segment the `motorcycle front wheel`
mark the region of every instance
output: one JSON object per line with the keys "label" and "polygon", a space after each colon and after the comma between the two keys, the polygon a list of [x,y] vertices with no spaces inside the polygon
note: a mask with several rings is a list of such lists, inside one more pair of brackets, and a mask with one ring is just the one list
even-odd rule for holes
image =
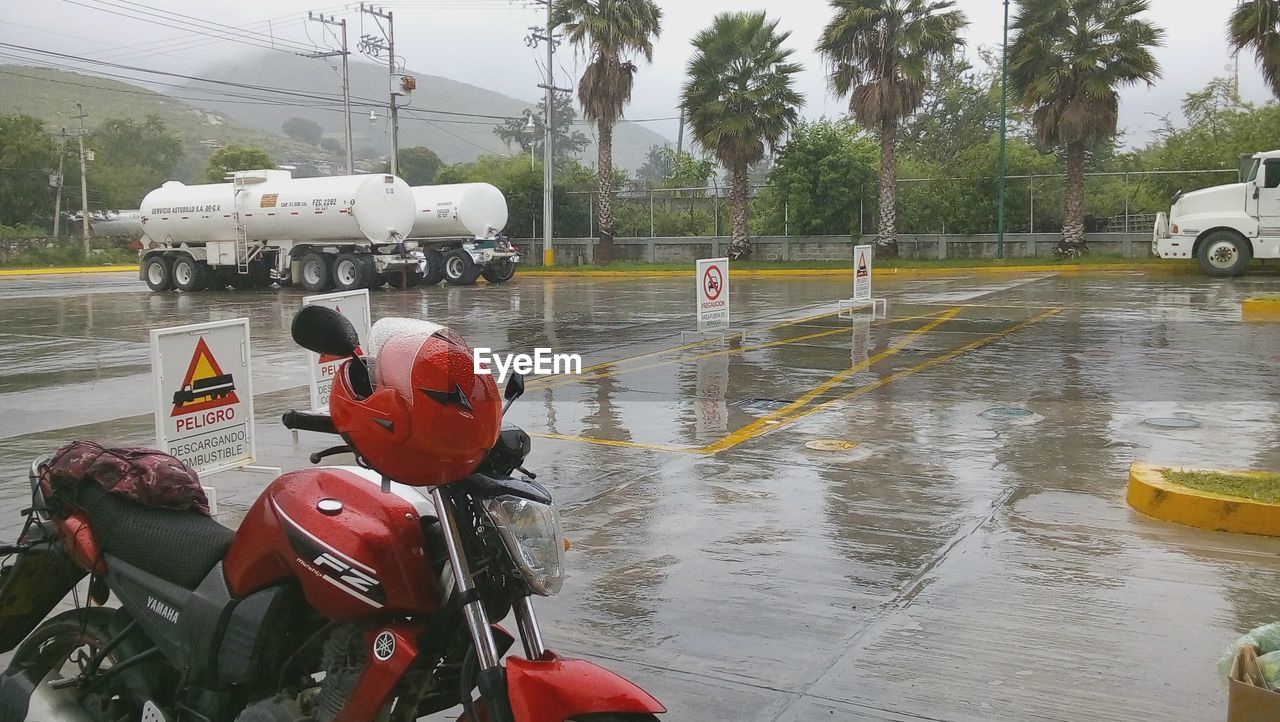
{"label": "motorcycle front wheel", "polygon": [[[34,686],[30,713],[37,719],[48,718],[63,720],[85,719],[106,722],[127,719],[137,719],[140,710],[129,703],[127,694],[118,694],[109,689],[91,689],[79,684],[59,689],[51,684],[59,680],[73,679],[85,670],[89,662],[111,639],[109,628],[112,610],[101,608],[86,608],[68,611],[50,618],[37,627],[15,651],[5,676],[22,676]],[[0,715],[6,719],[22,701],[4,699],[0,704],[7,714]],[[119,661],[114,650],[105,656],[99,668],[100,673]]]}

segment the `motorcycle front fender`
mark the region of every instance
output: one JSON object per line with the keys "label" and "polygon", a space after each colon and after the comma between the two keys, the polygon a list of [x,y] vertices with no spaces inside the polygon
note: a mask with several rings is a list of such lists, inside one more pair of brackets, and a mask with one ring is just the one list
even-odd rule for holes
{"label": "motorcycle front fender", "polygon": [[561,722],[582,715],[609,713],[654,714],[667,712],[661,703],[642,689],[620,676],[585,660],[560,658],[548,651],[541,659],[534,661],[511,656],[505,660],[508,694],[516,722]]}

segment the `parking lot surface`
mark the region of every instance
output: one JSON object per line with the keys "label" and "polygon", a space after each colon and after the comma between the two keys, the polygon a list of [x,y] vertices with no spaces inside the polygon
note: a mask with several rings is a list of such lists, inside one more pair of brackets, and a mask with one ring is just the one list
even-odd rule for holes
{"label": "parking lot surface", "polygon": [[[678,720],[924,719],[935,720],[1221,719],[1226,699],[1213,665],[1230,641],[1251,627],[1280,618],[1280,540],[1195,530],[1145,518],[1123,502],[1128,463],[1280,469],[1278,327],[1240,323],[1240,299],[1275,285],[1272,279],[1154,278],[1135,273],[982,275],[877,281],[876,295],[890,299],[887,318],[838,319],[835,300],[849,296],[849,278],[745,278],[732,281],[733,337],[693,336],[693,278],[517,278],[508,285],[374,292],[372,317],[421,316],[452,326],[474,345],[521,353],[540,347],[583,356],[584,374],[535,378],[507,417],[535,436],[529,466],[557,497],[572,548],[564,591],[538,604],[549,644],[563,653],[594,658],[653,692]],[[330,439],[280,428],[279,413],[307,405],[307,359],[287,336],[299,291],[150,294],[132,273],[0,278],[0,533],[14,537],[29,499],[24,470],[33,456],[78,438],[154,444],[148,329],[238,317],[251,319],[259,463],[293,470]],[[223,522],[233,525],[270,479],[262,474],[228,472],[205,480],[217,489]]]}

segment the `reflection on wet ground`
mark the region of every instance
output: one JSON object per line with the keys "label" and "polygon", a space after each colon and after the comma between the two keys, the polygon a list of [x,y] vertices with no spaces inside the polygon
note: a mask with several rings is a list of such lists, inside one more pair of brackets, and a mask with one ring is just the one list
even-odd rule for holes
{"label": "reflection on wet ground", "polygon": [[[888,319],[837,319],[834,302],[848,291],[848,279],[738,279],[733,286],[735,337],[691,339],[693,287],[686,279],[586,279],[518,277],[510,286],[375,293],[372,315],[421,315],[453,326],[476,345],[522,352],[540,346],[583,355],[584,375],[535,379],[509,418],[536,435],[530,464],[564,504],[572,574],[561,596],[541,602],[546,636],[562,651],[594,658],[640,682],[668,704],[672,719],[1210,719],[1226,714],[1213,663],[1229,641],[1249,627],[1280,618],[1280,540],[1205,532],[1148,520],[1124,506],[1123,489],[1129,461],[1280,469],[1275,378],[1280,331],[1239,323],[1239,299],[1269,286],[1268,281],[1037,274],[985,277],[880,282],[877,291],[891,300]],[[31,456],[78,436],[146,443],[152,436],[147,329],[247,315],[252,325],[261,463],[295,469],[326,439],[303,432],[297,441],[274,422],[282,410],[306,404],[304,355],[286,337],[299,293],[149,294],[130,273],[0,280],[0,530],[12,536],[26,498],[21,475]],[[266,484],[262,475],[231,473],[212,477],[230,524]],[[1142,423],[1153,417],[1193,418],[1199,427],[1165,428]],[[852,442],[823,452],[805,444],[827,438]]]}

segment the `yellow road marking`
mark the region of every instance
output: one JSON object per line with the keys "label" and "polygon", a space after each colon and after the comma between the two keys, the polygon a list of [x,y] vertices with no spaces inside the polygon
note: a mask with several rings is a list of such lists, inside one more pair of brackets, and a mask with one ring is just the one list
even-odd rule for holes
{"label": "yellow road marking", "polygon": [[654,444],[621,440],[615,440],[540,432],[536,433],[530,432],[530,436],[540,438],[570,441],[617,447],[640,448],[661,451],[683,453],[701,453],[700,449],[693,447],[685,447],[661,444]]}
{"label": "yellow road marking", "polygon": [[701,448],[701,453],[714,453],[733,446],[766,432],[783,418],[802,408],[827,391],[870,366],[898,353],[911,342],[949,320],[959,313],[960,308],[952,308],[943,312],[932,321],[911,332],[884,350],[836,374],[785,406],[755,420],[731,433],[718,441]]}
{"label": "yellow road marking", "polygon": [[1064,309],[1060,307],[1051,309],[997,332],[992,333],[902,370],[892,373],[869,384],[817,404],[809,404],[816,398],[850,376],[882,360],[898,353],[912,340],[930,331],[958,314],[961,308],[955,307],[948,310],[929,324],[913,331],[893,346],[834,376],[790,404],[737,430],[720,440],[702,447],[692,447],[596,438],[548,433],[530,433],[536,437],[616,447],[637,448],[676,453],[713,454],[723,451],[823,410],[838,402],[851,400],[873,392],[903,378],[929,369],[1010,335],[1059,313]]}
{"label": "yellow road marking", "polygon": [[[900,379],[928,369],[998,340],[1061,312],[1061,307],[1044,312],[1001,331],[993,333],[910,367],[890,374],[872,383],[824,402],[804,408],[799,408],[794,412],[781,417],[786,410],[795,404],[785,407],[769,417],[760,419],[717,442],[700,448],[698,453],[716,453],[778,428],[824,409],[837,402],[850,400],[868,394]],[[761,423],[766,418],[771,418],[775,423],[767,425]],[[812,399],[812,391],[807,396]]]}
{"label": "yellow road marking", "polygon": [[[645,365],[612,370],[608,373],[596,373],[593,377],[610,376],[617,372],[629,373],[698,360],[719,355],[733,354],[786,345],[816,338],[851,332],[849,326],[747,346],[715,350],[692,356],[669,359]],[[563,374],[555,376],[540,377],[547,380],[546,386],[552,388],[581,381],[588,372],[611,368],[623,363],[654,355],[660,355],[690,348],[707,342],[701,341],[673,348],[595,365],[582,369],[582,375],[573,375]],[[930,313],[891,319],[885,319],[872,325],[880,326],[889,323],[894,323],[935,317],[944,312],[935,311]],[[763,329],[767,331],[837,314],[839,312],[829,312],[782,323]]]}

